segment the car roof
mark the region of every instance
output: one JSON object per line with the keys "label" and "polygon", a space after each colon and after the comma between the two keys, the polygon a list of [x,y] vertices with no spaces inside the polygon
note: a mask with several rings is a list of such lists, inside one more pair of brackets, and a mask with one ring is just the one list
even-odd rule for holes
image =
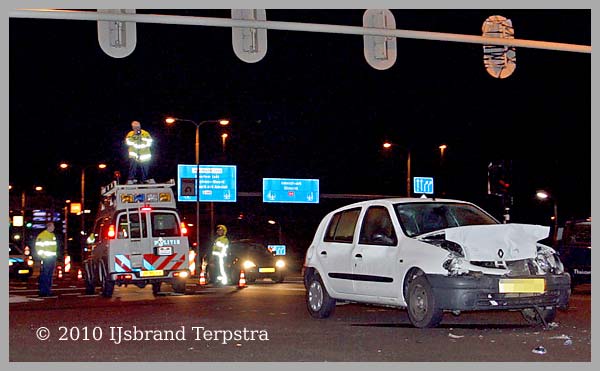
{"label": "car roof", "polygon": [[424,203],[422,204],[431,203],[459,203],[463,204],[474,205],[472,203],[464,201],[451,199],[433,198],[384,198],[362,201],[347,205],[339,208],[334,211],[337,211],[376,204],[385,204],[392,205],[402,203]]}

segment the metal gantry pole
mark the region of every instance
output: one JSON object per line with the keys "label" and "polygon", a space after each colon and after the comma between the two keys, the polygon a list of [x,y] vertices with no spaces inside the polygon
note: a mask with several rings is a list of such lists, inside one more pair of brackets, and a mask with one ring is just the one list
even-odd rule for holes
{"label": "metal gantry pole", "polygon": [[164,24],[246,28],[327,33],[376,36],[468,43],[487,45],[498,45],[582,53],[592,54],[592,46],[520,39],[511,39],[436,32],[395,29],[370,28],[358,26],[352,26],[308,23],[273,21],[247,20],[240,20],[224,18],[139,14],[125,14],[103,13],[88,11],[74,11],[43,9],[21,9],[8,12],[10,18],[30,18],[76,20],[97,21],[110,21]]}

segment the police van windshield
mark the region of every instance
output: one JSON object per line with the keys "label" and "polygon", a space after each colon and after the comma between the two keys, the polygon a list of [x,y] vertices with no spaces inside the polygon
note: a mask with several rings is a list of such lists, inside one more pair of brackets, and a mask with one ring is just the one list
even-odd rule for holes
{"label": "police van windshield", "polygon": [[174,213],[166,212],[154,212],[151,214],[152,236],[155,237],[171,237],[180,236],[180,227],[178,222],[177,217]]}

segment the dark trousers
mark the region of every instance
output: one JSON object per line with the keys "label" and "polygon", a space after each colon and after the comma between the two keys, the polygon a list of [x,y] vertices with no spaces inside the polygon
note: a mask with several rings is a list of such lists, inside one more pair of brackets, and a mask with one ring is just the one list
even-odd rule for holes
{"label": "dark trousers", "polygon": [[55,268],[56,262],[56,258],[44,258],[42,262],[41,270],[39,278],[39,296],[48,296],[52,294],[51,289],[52,285],[53,273]]}
{"label": "dark trousers", "polygon": [[133,158],[130,158],[130,165],[128,175],[128,180],[132,180],[136,179],[137,175],[138,169],[140,170],[141,174],[140,182],[145,182],[147,178],[148,174],[148,162],[140,162]]}

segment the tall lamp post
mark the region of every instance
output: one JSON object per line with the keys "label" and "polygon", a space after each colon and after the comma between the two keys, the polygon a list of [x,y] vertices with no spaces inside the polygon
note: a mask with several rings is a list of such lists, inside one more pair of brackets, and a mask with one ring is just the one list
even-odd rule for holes
{"label": "tall lamp post", "polygon": [[[223,126],[229,125],[229,120],[224,119],[214,120],[208,120],[197,122],[192,120],[172,117],[167,117],[164,121],[168,124],[173,124],[178,121],[181,122],[189,122],[196,126],[195,135],[195,154],[196,176],[195,184],[196,202],[196,232],[197,256],[199,257],[200,254],[199,247],[200,234],[199,229],[200,222],[199,201],[200,201],[199,194],[199,174],[200,152],[199,153],[200,145],[200,140],[199,127],[206,123],[218,123]],[[211,202],[211,234],[214,227],[214,213]]]}
{"label": "tall lamp post", "polygon": [[[80,188],[81,196],[80,200],[81,206],[81,228],[80,235],[82,242],[85,235],[85,173],[87,169],[94,167],[102,170],[107,168],[107,165],[103,163],[98,163],[100,164],[95,164],[81,167],[81,181]],[[65,162],[58,164],[62,171],[74,166],[70,164]],[[83,254],[84,247],[83,241],[81,249]],[[67,247],[65,244],[65,255],[67,255]]]}
{"label": "tall lamp post", "polygon": [[557,241],[556,240],[558,228],[558,220],[557,201],[555,197],[550,193],[544,190],[538,190],[536,193],[536,197],[540,200],[544,201],[550,199],[553,201],[553,215],[554,225],[553,238],[553,242]]}
{"label": "tall lamp post", "polygon": [[385,142],[384,142],[382,146],[383,146],[384,150],[389,150],[394,146],[400,147],[404,149],[406,151],[407,155],[407,159],[406,168],[407,166],[406,187],[407,192],[406,195],[407,197],[411,197],[411,152],[409,148],[398,146],[400,145],[387,141]]}

